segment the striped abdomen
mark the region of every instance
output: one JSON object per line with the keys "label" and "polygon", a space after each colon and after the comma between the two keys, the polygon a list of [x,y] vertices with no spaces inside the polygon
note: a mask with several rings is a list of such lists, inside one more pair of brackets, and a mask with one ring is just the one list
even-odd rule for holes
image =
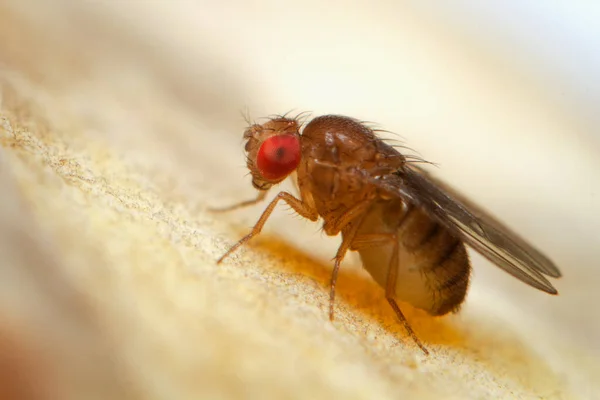
{"label": "striped abdomen", "polygon": [[[414,306],[425,310],[432,315],[441,315],[457,310],[465,298],[470,276],[470,265],[464,244],[431,218],[418,207],[407,206],[399,200],[377,202],[368,212],[359,229],[358,234],[388,233],[397,233],[399,257],[397,279],[394,296],[396,299],[410,303]],[[358,250],[364,266],[378,283],[385,289],[393,246],[392,243]]]}

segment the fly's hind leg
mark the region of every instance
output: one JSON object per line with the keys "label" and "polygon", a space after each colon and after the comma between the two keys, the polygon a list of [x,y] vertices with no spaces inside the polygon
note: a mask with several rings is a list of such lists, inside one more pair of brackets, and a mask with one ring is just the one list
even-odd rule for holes
{"label": "fly's hind leg", "polygon": [[245,236],[230,248],[217,262],[217,264],[221,263],[224,259],[255,236],[259,234],[264,226],[264,225],[273,211],[279,200],[283,200],[284,201],[301,216],[315,222],[318,217],[317,212],[304,202],[301,200],[286,192],[280,192],[269,204],[262,214],[250,233]]}
{"label": "fly's hind leg", "polygon": [[385,291],[386,298],[388,302],[393,309],[409,335],[421,350],[428,356],[429,352],[418,338],[400,309],[394,297],[396,286],[399,260],[398,256],[399,252],[399,247],[397,234],[379,233],[374,234],[365,234],[357,235],[352,242],[351,249],[356,250],[385,245],[391,242],[393,246],[392,250],[392,254],[388,268]]}

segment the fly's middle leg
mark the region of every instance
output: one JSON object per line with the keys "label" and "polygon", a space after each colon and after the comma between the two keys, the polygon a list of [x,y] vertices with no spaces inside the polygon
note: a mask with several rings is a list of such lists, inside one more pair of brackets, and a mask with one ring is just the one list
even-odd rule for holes
{"label": "fly's middle leg", "polygon": [[330,285],[330,294],[329,311],[329,315],[331,322],[334,318],[334,309],[335,291],[337,280],[338,275],[341,263],[346,253],[351,246],[353,240],[360,225],[358,223],[350,226],[350,228],[344,233],[343,237],[342,242],[336,253],[334,265]]}
{"label": "fly's middle leg", "polygon": [[337,217],[330,222],[326,221],[323,228],[328,235],[336,234],[342,230],[343,236],[342,242],[336,253],[330,286],[330,299],[329,312],[330,320],[334,319],[334,311],[335,289],[340,266],[343,259],[346,253],[351,247],[361,223],[364,218],[364,212],[372,203],[372,199],[366,199],[356,204],[341,215]]}
{"label": "fly's middle leg", "polygon": [[[364,212],[372,205],[373,201],[372,199],[366,199],[357,203],[350,208],[339,216],[331,220],[326,220],[323,226],[324,231],[329,235],[334,235],[341,231],[345,227],[352,222],[357,219],[361,219]],[[358,228],[359,223],[356,223],[357,227]]]}

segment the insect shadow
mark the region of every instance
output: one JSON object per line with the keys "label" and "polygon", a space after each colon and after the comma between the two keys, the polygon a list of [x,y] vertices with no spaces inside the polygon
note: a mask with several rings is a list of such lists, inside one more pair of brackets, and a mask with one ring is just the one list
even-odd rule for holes
{"label": "insect shadow", "polygon": [[[406,333],[398,322],[395,312],[390,308],[385,296],[384,290],[361,268],[358,262],[353,262],[350,257],[344,264],[339,273],[340,278],[336,287],[336,300],[336,306],[334,323],[347,320],[355,320],[353,313],[368,323],[376,323],[385,330],[395,335],[401,341],[400,345],[413,346],[411,339]],[[310,256],[292,244],[281,239],[272,234],[264,233],[255,239],[248,247],[270,259],[274,259],[273,268],[279,268],[294,275],[302,280],[310,280],[323,289],[323,296],[326,296],[331,280],[331,266],[327,260],[323,260]],[[458,322],[448,318],[434,317],[407,304],[403,304],[406,308],[407,317],[425,341],[431,344],[458,347],[466,346],[465,336],[457,325]],[[327,299],[318,297],[319,307],[326,311],[329,305]]]}
{"label": "insect shadow", "polygon": [[[498,376],[512,380],[527,392],[546,393],[551,390],[562,392],[559,379],[547,363],[530,349],[517,334],[508,329],[497,329],[496,319],[492,314],[481,327],[461,321],[460,315],[453,318],[433,316],[406,303],[402,303],[404,314],[426,344],[434,348],[432,362],[438,357],[450,357],[461,364],[468,363],[481,372],[486,371]],[[398,341],[393,347],[405,347],[409,352],[416,351],[415,345],[410,337],[398,322],[396,314],[389,306],[383,289],[360,267],[360,263],[349,258],[339,272],[334,325],[351,324],[358,328],[355,332],[366,332],[373,325],[394,336]],[[321,295],[306,295],[306,302],[314,301],[323,312],[323,319],[327,320],[328,301],[327,292],[331,277],[330,261],[311,256],[299,248],[272,233],[265,232],[254,240],[247,248],[270,262],[264,263],[262,268],[284,272],[301,285],[310,285],[309,281],[317,285]]]}

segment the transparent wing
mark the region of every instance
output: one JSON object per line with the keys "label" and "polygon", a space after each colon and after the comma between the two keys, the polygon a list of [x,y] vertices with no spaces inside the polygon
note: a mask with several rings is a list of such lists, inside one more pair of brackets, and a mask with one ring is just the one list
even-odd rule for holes
{"label": "transparent wing", "polygon": [[373,180],[373,183],[381,189],[395,194],[424,209],[435,219],[467,244],[511,275],[536,288],[551,294],[557,294],[557,291],[544,275],[557,278],[561,276],[560,270],[549,259],[518,235],[454,190],[431,176],[422,169],[411,166],[407,166],[397,172]]}

